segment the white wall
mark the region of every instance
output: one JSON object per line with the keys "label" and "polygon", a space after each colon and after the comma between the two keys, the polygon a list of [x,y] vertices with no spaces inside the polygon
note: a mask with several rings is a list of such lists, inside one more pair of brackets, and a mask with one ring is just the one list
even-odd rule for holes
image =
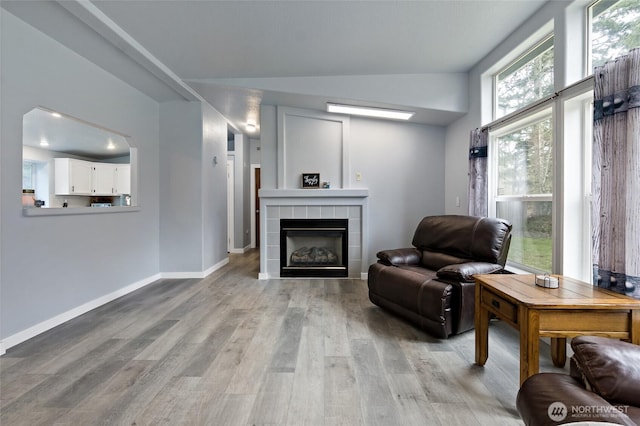
{"label": "white wall", "polygon": [[[0,160],[2,210],[0,264],[1,288],[0,339],[5,339],[86,303],[158,274],[159,225],[158,154],[158,106],[156,102],[2,9],[0,13],[1,19],[2,82],[1,91],[1,134],[2,156]],[[127,213],[31,217],[22,216],[21,195],[22,115],[38,105],[44,106],[131,135],[133,144],[139,149],[139,175],[140,211]]]}

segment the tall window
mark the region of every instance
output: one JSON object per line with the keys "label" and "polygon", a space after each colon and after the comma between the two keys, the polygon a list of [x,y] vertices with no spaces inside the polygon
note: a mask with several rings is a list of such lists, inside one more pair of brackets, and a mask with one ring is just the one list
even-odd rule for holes
{"label": "tall window", "polygon": [[553,134],[551,108],[541,112],[523,119],[491,134],[492,169],[491,202],[490,208],[496,216],[510,220],[513,225],[513,236],[509,256],[510,263],[531,270],[552,271],[552,213],[553,191]]}
{"label": "tall window", "polygon": [[590,19],[590,69],[587,74],[591,74],[593,67],[602,65],[607,61],[625,54],[633,48],[640,46],[640,2],[636,0],[599,0],[591,5],[588,9],[588,15]]}
{"label": "tall window", "polygon": [[554,90],[554,67],[553,36],[550,36],[534,47],[495,75],[495,117],[499,118],[552,94]]}

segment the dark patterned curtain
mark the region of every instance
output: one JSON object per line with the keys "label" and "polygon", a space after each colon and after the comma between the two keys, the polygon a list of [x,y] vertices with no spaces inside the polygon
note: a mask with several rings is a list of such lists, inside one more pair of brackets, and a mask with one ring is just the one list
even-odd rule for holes
{"label": "dark patterned curtain", "polygon": [[487,216],[488,212],[488,176],[487,153],[488,131],[485,129],[476,129],[471,131],[470,139],[469,160],[469,215],[474,216]]}
{"label": "dark patterned curtain", "polygon": [[640,47],[628,54],[594,69],[594,121],[592,203],[592,240],[594,272],[594,284],[640,298]]}

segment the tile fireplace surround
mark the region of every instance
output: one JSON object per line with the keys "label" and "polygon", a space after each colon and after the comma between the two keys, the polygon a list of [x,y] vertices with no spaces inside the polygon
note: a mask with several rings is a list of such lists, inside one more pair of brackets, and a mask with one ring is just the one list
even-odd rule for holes
{"label": "tile fireplace surround", "polygon": [[260,241],[260,266],[259,279],[280,278],[280,219],[348,219],[349,226],[348,267],[348,279],[366,279],[366,264],[368,238],[367,234],[368,226],[368,189],[260,189],[259,193],[260,201]]}

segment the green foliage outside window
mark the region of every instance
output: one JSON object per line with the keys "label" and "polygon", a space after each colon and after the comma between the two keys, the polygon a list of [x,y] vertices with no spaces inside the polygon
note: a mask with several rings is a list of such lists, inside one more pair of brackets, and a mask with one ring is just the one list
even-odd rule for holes
{"label": "green foliage outside window", "polygon": [[591,62],[593,67],[602,65],[607,61],[626,54],[630,50],[636,47],[640,47],[640,0],[600,0],[590,8],[591,14]]}
{"label": "green foliage outside window", "polygon": [[496,75],[496,117],[501,117],[552,94],[554,90],[554,60],[553,37],[549,37]]}
{"label": "green foliage outside window", "polygon": [[553,139],[551,118],[547,118],[497,138],[498,158],[498,188],[497,195],[518,195],[551,194],[553,182]]}
{"label": "green foliage outside window", "polygon": [[553,129],[551,117],[548,116],[541,120],[496,138],[495,145],[497,149],[497,179],[496,216],[510,220],[513,225],[513,237],[508,260],[525,266],[544,271],[551,271],[552,263],[552,216],[553,168]]}

